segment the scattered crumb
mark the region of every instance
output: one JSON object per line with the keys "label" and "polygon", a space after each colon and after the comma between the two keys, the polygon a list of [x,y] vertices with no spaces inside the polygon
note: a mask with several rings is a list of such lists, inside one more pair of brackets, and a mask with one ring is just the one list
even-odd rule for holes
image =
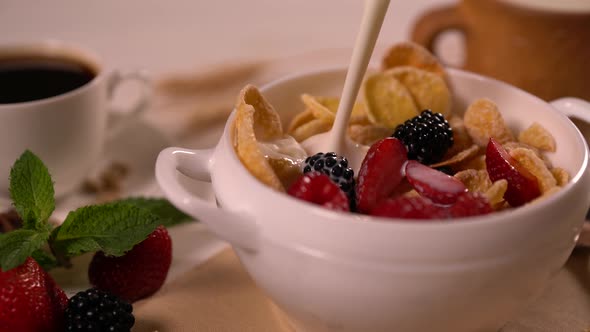
{"label": "scattered crumb", "polygon": [[102,203],[119,199],[123,190],[124,181],[130,173],[129,167],[125,164],[120,162],[115,161],[110,164],[95,177],[87,178],[83,185],[83,192],[95,195],[97,202]]}

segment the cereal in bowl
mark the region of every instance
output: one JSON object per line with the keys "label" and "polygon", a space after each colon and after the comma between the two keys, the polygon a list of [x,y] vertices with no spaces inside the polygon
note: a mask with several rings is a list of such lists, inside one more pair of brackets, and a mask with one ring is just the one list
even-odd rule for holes
{"label": "cereal in bowl", "polygon": [[516,133],[509,127],[493,100],[483,98],[475,100],[461,113],[452,110],[452,90],[448,83],[447,74],[434,57],[422,48],[408,42],[392,47],[384,60],[384,70],[367,75],[363,84],[361,96],[355,105],[348,123],[347,134],[352,141],[366,147],[360,168],[354,170],[348,163],[347,157],[328,151],[305,151],[303,141],[331,130],[340,98],[302,94],[302,112],[295,116],[284,133],[278,114],[254,86],[248,86],[242,91],[236,107],[234,147],[244,166],[264,184],[297,198],[334,210],[386,217],[419,220],[457,218],[480,215],[533,203],[557,191],[569,182],[570,176],[563,168],[554,167],[545,154],[558,148],[551,133],[537,122]]}
{"label": "cereal in bowl", "polygon": [[285,191],[285,185],[289,185],[295,175],[299,174],[299,164],[306,154],[296,141],[291,136],[284,134],[279,115],[254,86],[248,85],[240,93],[236,107],[236,115],[234,125],[234,147],[243,165],[260,181],[276,190]]}

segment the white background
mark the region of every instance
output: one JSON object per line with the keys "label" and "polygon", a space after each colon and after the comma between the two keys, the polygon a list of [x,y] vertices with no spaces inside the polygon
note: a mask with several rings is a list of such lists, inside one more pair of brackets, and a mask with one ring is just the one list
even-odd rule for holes
{"label": "white background", "polygon": [[[58,39],[81,44],[98,52],[110,65],[126,69],[145,68],[156,74],[166,72],[199,68],[233,59],[271,58],[302,54],[318,49],[350,48],[354,41],[363,9],[363,0],[170,0],[0,0],[0,44],[15,41],[28,41],[44,39]],[[428,8],[455,2],[447,0],[392,0],[378,44],[389,45],[408,38],[412,23],[419,14]]]}

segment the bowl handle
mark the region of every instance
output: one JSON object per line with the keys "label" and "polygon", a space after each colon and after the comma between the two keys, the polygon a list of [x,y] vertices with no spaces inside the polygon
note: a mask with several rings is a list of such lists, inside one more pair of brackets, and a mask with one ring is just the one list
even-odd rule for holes
{"label": "bowl handle", "polygon": [[[569,117],[573,117],[581,120],[585,122],[590,124],[590,103],[584,100],[576,98],[570,97],[565,97],[552,101],[550,104],[556,109]],[[588,225],[590,220],[586,219],[588,220],[582,228],[581,233],[578,239],[577,246],[590,246],[590,228]]]}
{"label": "bowl handle", "polygon": [[169,147],[160,152],[157,159],[155,168],[156,178],[166,197],[178,208],[189,215],[196,218],[205,223],[212,232],[222,239],[237,247],[256,252],[258,245],[259,229],[253,218],[244,213],[231,212],[217,207],[201,198],[194,195],[184,188],[178,180],[178,171],[194,180],[211,181],[210,168],[214,149],[202,150],[193,150],[174,147]]}
{"label": "bowl handle", "polygon": [[590,124],[590,102],[578,98],[568,97],[564,97],[550,102],[551,105],[556,109],[569,117],[574,117],[584,121],[585,122]]}

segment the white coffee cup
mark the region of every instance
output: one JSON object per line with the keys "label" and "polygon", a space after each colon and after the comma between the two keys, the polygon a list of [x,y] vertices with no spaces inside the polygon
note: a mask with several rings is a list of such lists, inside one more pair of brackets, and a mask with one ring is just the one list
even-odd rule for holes
{"label": "white coffee cup", "polygon": [[[39,59],[39,58],[69,62],[83,65],[92,71],[94,77],[81,86],[60,94],[36,100],[7,103],[0,102],[0,197],[8,198],[9,174],[11,167],[17,158],[27,149],[40,157],[47,166],[54,182],[56,197],[62,196],[79,186],[100,158],[105,139],[128,119],[137,115],[147,107],[149,100],[149,82],[145,74],[139,71],[124,73],[110,69],[96,54],[81,47],[57,41],[44,41],[34,43],[22,44],[0,45],[0,63],[7,58]],[[128,80],[134,80],[140,83],[141,92],[133,104],[125,109],[114,109],[112,101],[114,93],[121,83]]]}

